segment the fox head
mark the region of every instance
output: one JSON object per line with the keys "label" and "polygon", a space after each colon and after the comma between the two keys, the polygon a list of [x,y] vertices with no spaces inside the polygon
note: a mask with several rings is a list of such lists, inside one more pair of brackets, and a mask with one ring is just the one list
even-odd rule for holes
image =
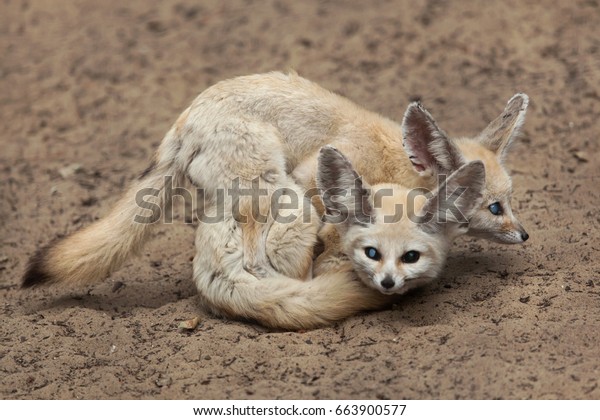
{"label": "fox head", "polygon": [[530,237],[513,213],[511,206],[512,186],[511,179],[504,166],[504,161],[508,150],[524,121],[528,103],[528,96],[521,93],[513,96],[508,102],[503,112],[495,119],[476,137],[470,138],[449,139],[438,126],[429,112],[419,103],[410,104],[404,116],[402,126],[404,147],[416,171],[422,176],[434,176],[451,174],[469,161],[479,160],[484,163],[486,174],[486,183],[480,208],[470,217],[469,234],[502,243],[522,243]]}
{"label": "fox head", "polygon": [[327,146],[322,149],[319,156],[317,182],[325,209],[325,219],[337,228],[345,254],[351,260],[355,272],[366,285],[385,294],[400,294],[429,282],[438,276],[443,268],[450,245],[456,236],[466,232],[469,219],[479,207],[485,184],[485,172],[482,162],[476,161],[467,163],[447,177],[434,192],[426,194],[423,190],[410,190],[395,184],[380,184],[370,187],[357,174],[350,163],[337,149]]}

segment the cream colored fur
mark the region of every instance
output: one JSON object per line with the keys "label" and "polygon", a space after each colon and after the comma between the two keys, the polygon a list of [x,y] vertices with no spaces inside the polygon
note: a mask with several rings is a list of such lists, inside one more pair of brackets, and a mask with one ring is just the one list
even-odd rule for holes
{"label": "cream colored fur", "polygon": [[[182,114],[164,138],[148,173],[132,185],[106,218],[42,249],[33,257],[23,280],[25,287],[44,283],[85,284],[99,281],[121,266],[131,254],[139,250],[148,237],[151,224],[136,224],[132,219],[143,212],[135,203],[134,196],[141,187],[161,189],[164,176],[173,176],[177,187],[185,179],[205,192],[207,210],[216,205],[216,190],[230,188],[237,179],[241,188],[250,188],[255,178],[269,195],[260,199],[259,212],[268,214],[270,197],[275,191],[284,188],[305,190],[315,187],[316,162],[319,149],[329,143],[344,153],[369,183],[393,182],[408,187],[435,188],[437,181],[433,175],[455,171],[468,160],[480,159],[478,150],[493,151],[496,157],[485,160],[487,169],[499,167],[497,172],[506,175],[501,163],[505,150],[522,122],[526,106],[526,95],[517,95],[499,119],[513,124],[492,123],[478,138],[457,144],[467,146],[459,157],[453,142],[444,136],[424,109],[417,105],[411,105],[402,125],[365,110],[348,100],[332,93],[293,73],[285,74],[276,72],[235,78],[218,83],[202,92]],[[258,279],[281,274],[289,277],[304,278],[310,275],[312,256],[308,250],[315,240],[310,240],[296,251],[291,246],[284,252],[278,251],[272,241],[294,241],[294,235],[269,218],[266,223],[255,223],[251,217],[247,223],[237,223],[237,232],[227,228],[237,216],[232,211],[234,200],[228,197],[225,203],[224,221],[218,228],[221,241],[241,247],[237,262],[248,276]],[[499,226],[489,222],[483,203],[479,235],[514,242],[516,224],[507,222]],[[493,177],[487,177],[487,197],[494,201],[499,193],[510,199],[505,180],[496,188]],[[239,208],[243,215],[251,215],[253,210],[250,199],[240,199]],[[318,227],[297,225],[301,235],[310,238]],[[422,149],[409,159],[403,148],[403,140],[409,149],[423,144]],[[161,206],[168,205],[161,192],[155,202]],[[469,141],[486,147],[469,148]]]}
{"label": "cream colored fur", "polygon": [[[197,252],[194,259],[193,274],[199,293],[206,307],[214,313],[231,318],[252,320],[267,326],[280,329],[307,329],[326,325],[362,311],[382,308],[394,301],[394,296],[428,283],[437,277],[444,265],[449,247],[456,236],[465,232],[460,223],[432,221],[417,223],[409,218],[409,190],[399,185],[382,184],[371,187],[363,183],[365,200],[370,221],[366,222],[357,221],[353,214],[341,223],[325,225],[319,234],[325,243],[325,252],[316,259],[312,279],[304,281],[275,272],[260,279],[248,273],[243,264],[242,233],[233,219],[221,224],[209,224],[197,230],[196,239]],[[479,205],[486,176],[481,162],[471,162],[458,170],[443,184],[450,192],[463,185],[468,189],[455,205],[466,215],[470,215]],[[348,161],[335,149],[328,147],[321,152],[319,178],[321,185],[344,190],[352,188],[357,175]],[[314,234],[308,230],[300,231],[292,227],[287,232],[294,232],[294,239],[289,244],[281,243],[279,249],[285,252],[287,247],[313,249]],[[431,197],[418,196],[414,203],[415,214],[420,214],[425,209],[435,214],[446,211],[436,198],[440,192],[436,191]],[[381,259],[374,261],[365,255],[365,247],[377,247],[381,253]],[[400,259],[409,251],[420,252],[420,258],[415,263],[405,263]],[[336,248],[338,234],[345,245],[343,251]],[[394,284],[383,287],[382,282],[387,276]],[[380,204],[375,198],[379,192],[386,192]],[[334,168],[330,173],[324,173],[322,168]],[[405,211],[398,214],[399,204]],[[234,233],[224,236],[225,231]]]}

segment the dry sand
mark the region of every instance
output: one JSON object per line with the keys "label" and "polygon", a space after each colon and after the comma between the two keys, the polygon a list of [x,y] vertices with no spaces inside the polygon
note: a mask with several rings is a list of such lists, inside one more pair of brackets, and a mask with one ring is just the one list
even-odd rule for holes
{"label": "dry sand", "polygon": [[[158,7],[143,1],[6,1],[0,7],[0,397],[4,399],[41,398],[142,398],[221,399],[225,398],[472,399],[596,399],[600,398],[600,252],[599,234],[600,7],[597,0],[544,2],[511,0],[506,2],[392,1],[355,2],[213,1],[162,1]],[[467,238],[458,240],[440,281],[406,297],[393,309],[357,316],[330,327],[302,333],[276,333],[254,325],[215,318],[201,311],[191,279],[193,228],[184,224],[161,227],[142,255],[98,286],[75,290],[53,288],[22,292],[17,285],[29,255],[57,235],[73,231],[104,215],[125,185],[145,168],[164,133],[197,93],[219,80],[237,75],[290,68],[372,110],[399,120],[410,99],[420,98],[450,135],[474,135],[498,114],[514,92],[524,91],[532,97],[524,133],[507,160],[514,179],[513,208],[532,236],[526,244],[507,246]],[[199,315],[203,320],[194,332],[179,332],[178,322]]]}

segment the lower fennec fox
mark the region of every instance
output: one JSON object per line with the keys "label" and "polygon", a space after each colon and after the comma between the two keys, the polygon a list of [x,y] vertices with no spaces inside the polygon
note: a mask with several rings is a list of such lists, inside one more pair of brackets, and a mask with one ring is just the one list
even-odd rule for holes
{"label": "lower fennec fox", "polygon": [[[452,239],[468,230],[465,221],[479,207],[485,183],[485,172],[482,162],[470,162],[457,170],[430,196],[412,195],[408,189],[396,184],[381,184],[371,187],[359,177],[348,160],[335,148],[325,147],[319,155],[318,182],[326,209],[327,224],[323,229],[325,252],[318,257],[313,270],[314,278],[305,281],[277,273],[271,273],[262,278],[250,274],[243,265],[242,234],[234,221],[204,226],[197,230],[193,275],[201,298],[208,310],[227,317],[253,320],[270,327],[282,329],[309,329],[343,319],[358,312],[383,308],[394,300],[394,296],[428,283],[441,274]],[[286,232],[295,238],[288,243],[281,241],[279,247],[266,251],[270,261],[286,260],[288,253],[293,257],[302,245],[311,251],[315,233],[306,229],[306,224],[300,223],[297,228],[293,223],[285,225]],[[328,247],[326,236],[332,228],[340,236],[343,247],[341,251]]]}

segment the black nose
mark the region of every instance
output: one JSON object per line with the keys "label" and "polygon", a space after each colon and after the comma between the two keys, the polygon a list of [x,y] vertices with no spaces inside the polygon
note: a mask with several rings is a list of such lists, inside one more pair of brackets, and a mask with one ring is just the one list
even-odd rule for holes
{"label": "black nose", "polygon": [[524,242],[528,240],[529,236],[527,232],[523,231],[522,233],[521,231],[521,237]]}
{"label": "black nose", "polygon": [[387,276],[381,281],[381,284],[385,289],[389,289],[393,287],[395,285],[394,280],[390,277],[392,276]]}

